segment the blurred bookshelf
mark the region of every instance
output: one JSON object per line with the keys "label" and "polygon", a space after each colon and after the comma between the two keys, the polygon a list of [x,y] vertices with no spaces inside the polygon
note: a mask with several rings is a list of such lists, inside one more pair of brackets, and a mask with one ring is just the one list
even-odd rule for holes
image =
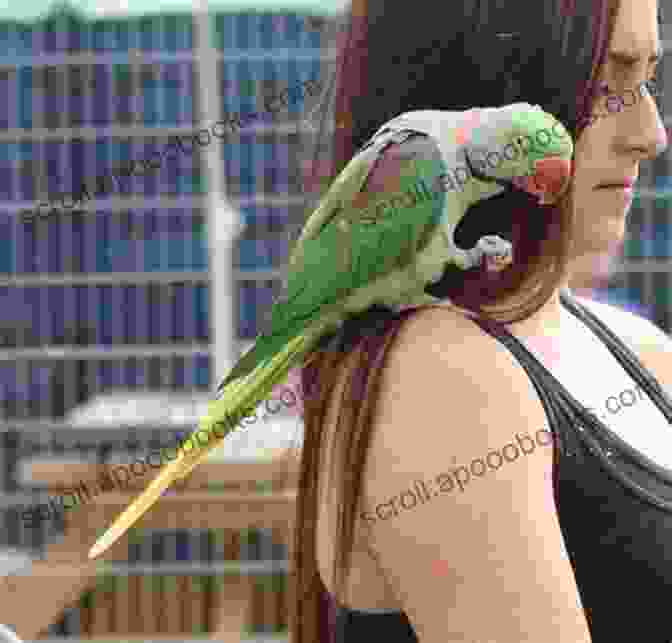
{"label": "blurred bookshelf", "polygon": [[[102,442],[106,433],[125,443],[124,452],[130,455],[156,448],[176,427],[168,422],[142,427],[124,425],[88,430],[89,448],[74,448],[72,436],[87,433],[67,422],[74,409],[115,391],[200,396],[211,393],[212,354],[207,193],[200,149],[192,154],[178,154],[152,171],[119,179],[109,194],[100,195],[95,180],[126,161],[148,159],[174,136],[199,130],[195,16],[188,13],[90,19],[64,6],[37,21],[0,20],[0,235],[0,419],[0,545],[37,555],[63,531],[55,521],[30,530],[20,521],[21,506],[45,495],[45,489],[20,478],[20,462],[29,456],[101,463],[111,457]],[[271,96],[312,79],[325,79],[336,53],[325,46],[325,35],[339,18],[294,10],[242,10],[210,13],[217,56],[218,113],[259,113],[257,121],[214,142],[223,163],[228,201],[238,212],[246,228],[236,241],[231,275],[236,285],[238,316],[233,332],[242,351],[256,335],[279,290],[288,251],[288,226],[303,216],[302,159],[316,132],[301,119],[322,97],[289,95],[286,105],[272,114],[264,109]],[[128,564],[83,596],[40,640],[204,640],[212,630],[223,565],[254,576],[249,616],[240,640],[283,643],[287,632],[287,550],[272,529],[189,529],[149,531],[135,544]],[[30,219],[21,214],[43,201],[74,191],[84,183],[94,197],[77,213],[64,211]]]}
{"label": "blurred bookshelf", "polygon": [[[6,99],[0,102],[0,301],[7,312],[0,328],[0,391],[7,420],[58,418],[93,395],[117,388],[206,391],[211,381],[208,239],[205,193],[200,153],[180,154],[151,172],[119,179],[109,194],[97,194],[75,214],[66,211],[28,219],[19,214],[60,193],[68,195],[84,182],[94,195],[94,178],[129,160],[147,158],[166,144],[172,135],[198,130],[194,16],[187,13],[93,19],[63,5],[38,22],[0,21],[0,88]],[[235,333],[241,348],[253,339],[279,290],[288,251],[287,222],[301,220],[304,206],[301,160],[315,133],[300,118],[320,98],[289,95],[287,105],[272,115],[263,109],[269,97],[309,79],[323,78],[336,53],[324,46],[324,35],[337,18],[296,11],[244,10],[210,15],[216,48],[220,114],[258,112],[258,121],[215,142],[223,163],[229,203],[238,210],[245,229],[235,244],[233,274],[239,314]]]}

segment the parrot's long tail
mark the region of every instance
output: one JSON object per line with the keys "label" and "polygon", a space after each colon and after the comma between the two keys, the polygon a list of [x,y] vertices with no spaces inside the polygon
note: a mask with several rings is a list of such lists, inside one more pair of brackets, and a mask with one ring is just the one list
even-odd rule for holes
{"label": "parrot's long tail", "polygon": [[[189,474],[196,465],[233,430],[240,420],[270,396],[274,387],[285,380],[291,368],[305,364],[305,357],[313,349],[329,325],[317,322],[283,343],[282,348],[269,354],[268,346],[264,346],[263,336],[239,362],[247,365],[245,373],[237,377],[238,365],[232,370],[233,378],[227,377],[218,398],[209,404],[208,414],[199,421],[199,429],[194,432],[192,442],[196,441],[199,434],[207,433],[209,440],[204,448],[187,450],[177,476],[182,478]],[[257,362],[254,367],[250,366],[251,361]],[[169,466],[179,464],[179,459]],[[263,358],[264,353],[271,357]]]}
{"label": "parrot's long tail", "polygon": [[[244,358],[250,363],[250,353],[256,353],[257,365],[245,374],[230,381],[224,386],[218,399],[209,404],[207,415],[200,419],[198,429],[180,445],[177,458],[164,467],[147,487],[119,516],[90,552],[89,557],[93,558],[106,549],[142,516],[174,481],[187,475],[234,429],[239,420],[270,396],[274,387],[285,380],[290,369],[305,363],[304,358],[311,351],[328,328],[328,323],[321,321],[308,326],[283,343],[282,348],[269,355],[263,334]],[[189,442],[193,448],[187,450],[185,445]],[[199,439],[205,432],[207,439]]]}

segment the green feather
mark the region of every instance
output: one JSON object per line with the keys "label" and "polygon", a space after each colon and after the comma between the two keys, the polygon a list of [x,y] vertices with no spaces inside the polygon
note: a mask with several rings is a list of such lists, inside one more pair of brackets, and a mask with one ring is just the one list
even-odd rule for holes
{"label": "green feather", "polygon": [[[428,196],[443,164],[415,162],[415,172],[402,176],[400,192],[409,191],[417,200],[414,207],[388,208],[384,215],[371,221],[371,207],[364,210],[352,207],[351,203],[366,179],[376,157],[370,153],[357,156],[341,173],[332,188],[307,223],[292,253],[284,298],[273,305],[268,332],[258,336],[253,346],[239,361],[219,386],[220,391],[233,381],[248,374],[267,358],[280,350],[288,341],[304,331],[319,318],[321,335],[336,328],[346,318],[344,304],[348,296],[364,286],[369,286],[381,278],[412,263],[417,253],[427,245],[440,220],[446,193],[438,192],[423,201],[417,196]],[[417,187],[419,180],[425,183],[424,190]],[[376,302],[371,301],[363,310]]]}

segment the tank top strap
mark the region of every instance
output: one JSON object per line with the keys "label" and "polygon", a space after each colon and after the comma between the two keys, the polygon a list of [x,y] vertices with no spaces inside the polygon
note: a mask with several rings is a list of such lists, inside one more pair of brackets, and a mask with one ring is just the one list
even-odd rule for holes
{"label": "tank top strap", "polygon": [[651,397],[654,402],[664,414],[668,421],[672,422],[672,401],[649,371],[645,368],[639,359],[627,345],[601,320],[590,310],[580,303],[567,292],[561,291],[560,295],[561,303],[573,314],[594,332],[597,337],[602,341],[627,372]]}
{"label": "tank top strap", "polygon": [[527,349],[503,324],[491,319],[483,317],[475,317],[470,319],[475,323],[485,332],[505,346],[526,372],[532,383],[543,406],[552,432],[561,452],[573,450],[571,444],[575,438],[567,432],[566,427],[572,425],[577,409],[573,408],[571,401],[562,395],[562,389],[559,383]]}
{"label": "tank top strap", "polygon": [[[644,367],[641,362],[628,346],[591,311],[581,304],[566,291],[561,289],[560,296],[561,304],[587,326],[605,345],[625,370],[649,395],[667,419],[672,423],[672,401],[656,380]],[[530,376],[536,388],[545,390],[551,397],[555,398],[562,409],[567,412],[583,411],[582,405],[576,401],[535,356],[502,324],[483,317],[471,319],[486,332],[505,345]]]}
{"label": "tank top strap", "polygon": [[[481,317],[472,319],[482,330],[504,344],[528,374],[543,405],[552,432],[559,448],[554,450],[554,458],[557,463],[562,456],[575,456],[590,453],[600,461],[602,467],[643,500],[672,513],[672,472],[652,461],[623,440],[573,397],[564,387],[527,349],[503,324]],[[562,305],[587,325],[606,346],[630,376],[641,386],[668,421],[672,424],[672,401],[631,350],[593,313],[567,293],[561,291],[560,298]]]}

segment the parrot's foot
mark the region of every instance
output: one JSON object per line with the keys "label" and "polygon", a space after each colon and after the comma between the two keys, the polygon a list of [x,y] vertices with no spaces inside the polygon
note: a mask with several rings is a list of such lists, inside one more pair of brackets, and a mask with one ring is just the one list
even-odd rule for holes
{"label": "parrot's foot", "polygon": [[500,272],[513,262],[513,248],[512,243],[496,235],[487,235],[480,238],[475,247],[479,255],[479,263],[484,260],[487,272]]}

